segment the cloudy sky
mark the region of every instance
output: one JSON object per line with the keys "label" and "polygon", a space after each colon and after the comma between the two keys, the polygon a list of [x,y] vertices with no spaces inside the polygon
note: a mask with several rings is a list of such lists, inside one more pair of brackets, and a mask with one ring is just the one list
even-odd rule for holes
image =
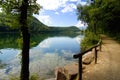
{"label": "cloudy sky", "polygon": [[[40,21],[49,26],[77,26],[79,27],[84,26],[81,21],[78,21],[77,18],[77,13],[76,15],[77,11],[77,6],[76,8],[77,4],[81,3],[79,4],[85,5],[87,0],[37,0],[37,3],[41,5],[41,6],[44,8],[40,10],[39,15],[35,15],[35,17],[37,17]],[[0,11],[1,13],[1,9],[0,7]]]}
{"label": "cloudy sky", "polygon": [[42,10],[41,8],[39,15],[35,15],[40,21],[49,26],[74,26],[74,25],[78,26],[82,26],[84,25],[80,23],[82,22],[77,20],[77,16],[76,12],[77,14],[77,9],[76,5],[79,3],[83,5],[87,4],[86,3],[86,0],[37,0],[37,4],[38,2],[43,8]]}

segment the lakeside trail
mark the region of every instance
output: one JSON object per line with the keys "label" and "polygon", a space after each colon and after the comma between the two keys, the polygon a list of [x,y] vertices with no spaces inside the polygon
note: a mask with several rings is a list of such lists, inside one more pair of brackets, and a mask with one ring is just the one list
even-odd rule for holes
{"label": "lakeside trail", "polygon": [[100,36],[102,37],[102,43],[103,41],[102,47],[102,51],[100,51],[102,52],[98,51],[98,61],[96,65],[94,62],[94,61],[89,65],[87,65],[85,70],[83,74],[83,80],[120,80],[120,44],[115,41],[112,39],[104,35]]}

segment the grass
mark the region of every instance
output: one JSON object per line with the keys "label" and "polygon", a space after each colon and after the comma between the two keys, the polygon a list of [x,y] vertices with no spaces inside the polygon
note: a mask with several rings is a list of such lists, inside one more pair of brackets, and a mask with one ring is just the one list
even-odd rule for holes
{"label": "grass", "polygon": [[[32,74],[29,79],[30,80],[46,80],[44,78],[40,78],[37,74]],[[11,76],[10,75],[9,80],[20,80],[20,78],[15,76]]]}

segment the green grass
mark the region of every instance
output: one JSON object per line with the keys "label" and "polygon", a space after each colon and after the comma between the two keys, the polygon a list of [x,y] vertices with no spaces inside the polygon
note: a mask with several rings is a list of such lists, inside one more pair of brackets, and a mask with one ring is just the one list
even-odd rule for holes
{"label": "green grass", "polygon": [[[46,80],[44,78],[40,78],[37,74],[32,74],[29,79],[32,80]],[[15,76],[9,76],[9,80],[20,80],[20,78]]]}

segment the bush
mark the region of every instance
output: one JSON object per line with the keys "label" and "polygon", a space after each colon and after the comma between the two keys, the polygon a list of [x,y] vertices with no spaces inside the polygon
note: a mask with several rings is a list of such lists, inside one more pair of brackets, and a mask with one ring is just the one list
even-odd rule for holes
{"label": "bush", "polygon": [[83,51],[89,48],[98,43],[99,39],[99,35],[92,33],[94,32],[86,31],[85,34],[85,36],[81,43],[81,51]]}
{"label": "bush", "polygon": [[30,80],[38,80],[39,76],[38,78],[38,75],[34,74],[30,76]]}

